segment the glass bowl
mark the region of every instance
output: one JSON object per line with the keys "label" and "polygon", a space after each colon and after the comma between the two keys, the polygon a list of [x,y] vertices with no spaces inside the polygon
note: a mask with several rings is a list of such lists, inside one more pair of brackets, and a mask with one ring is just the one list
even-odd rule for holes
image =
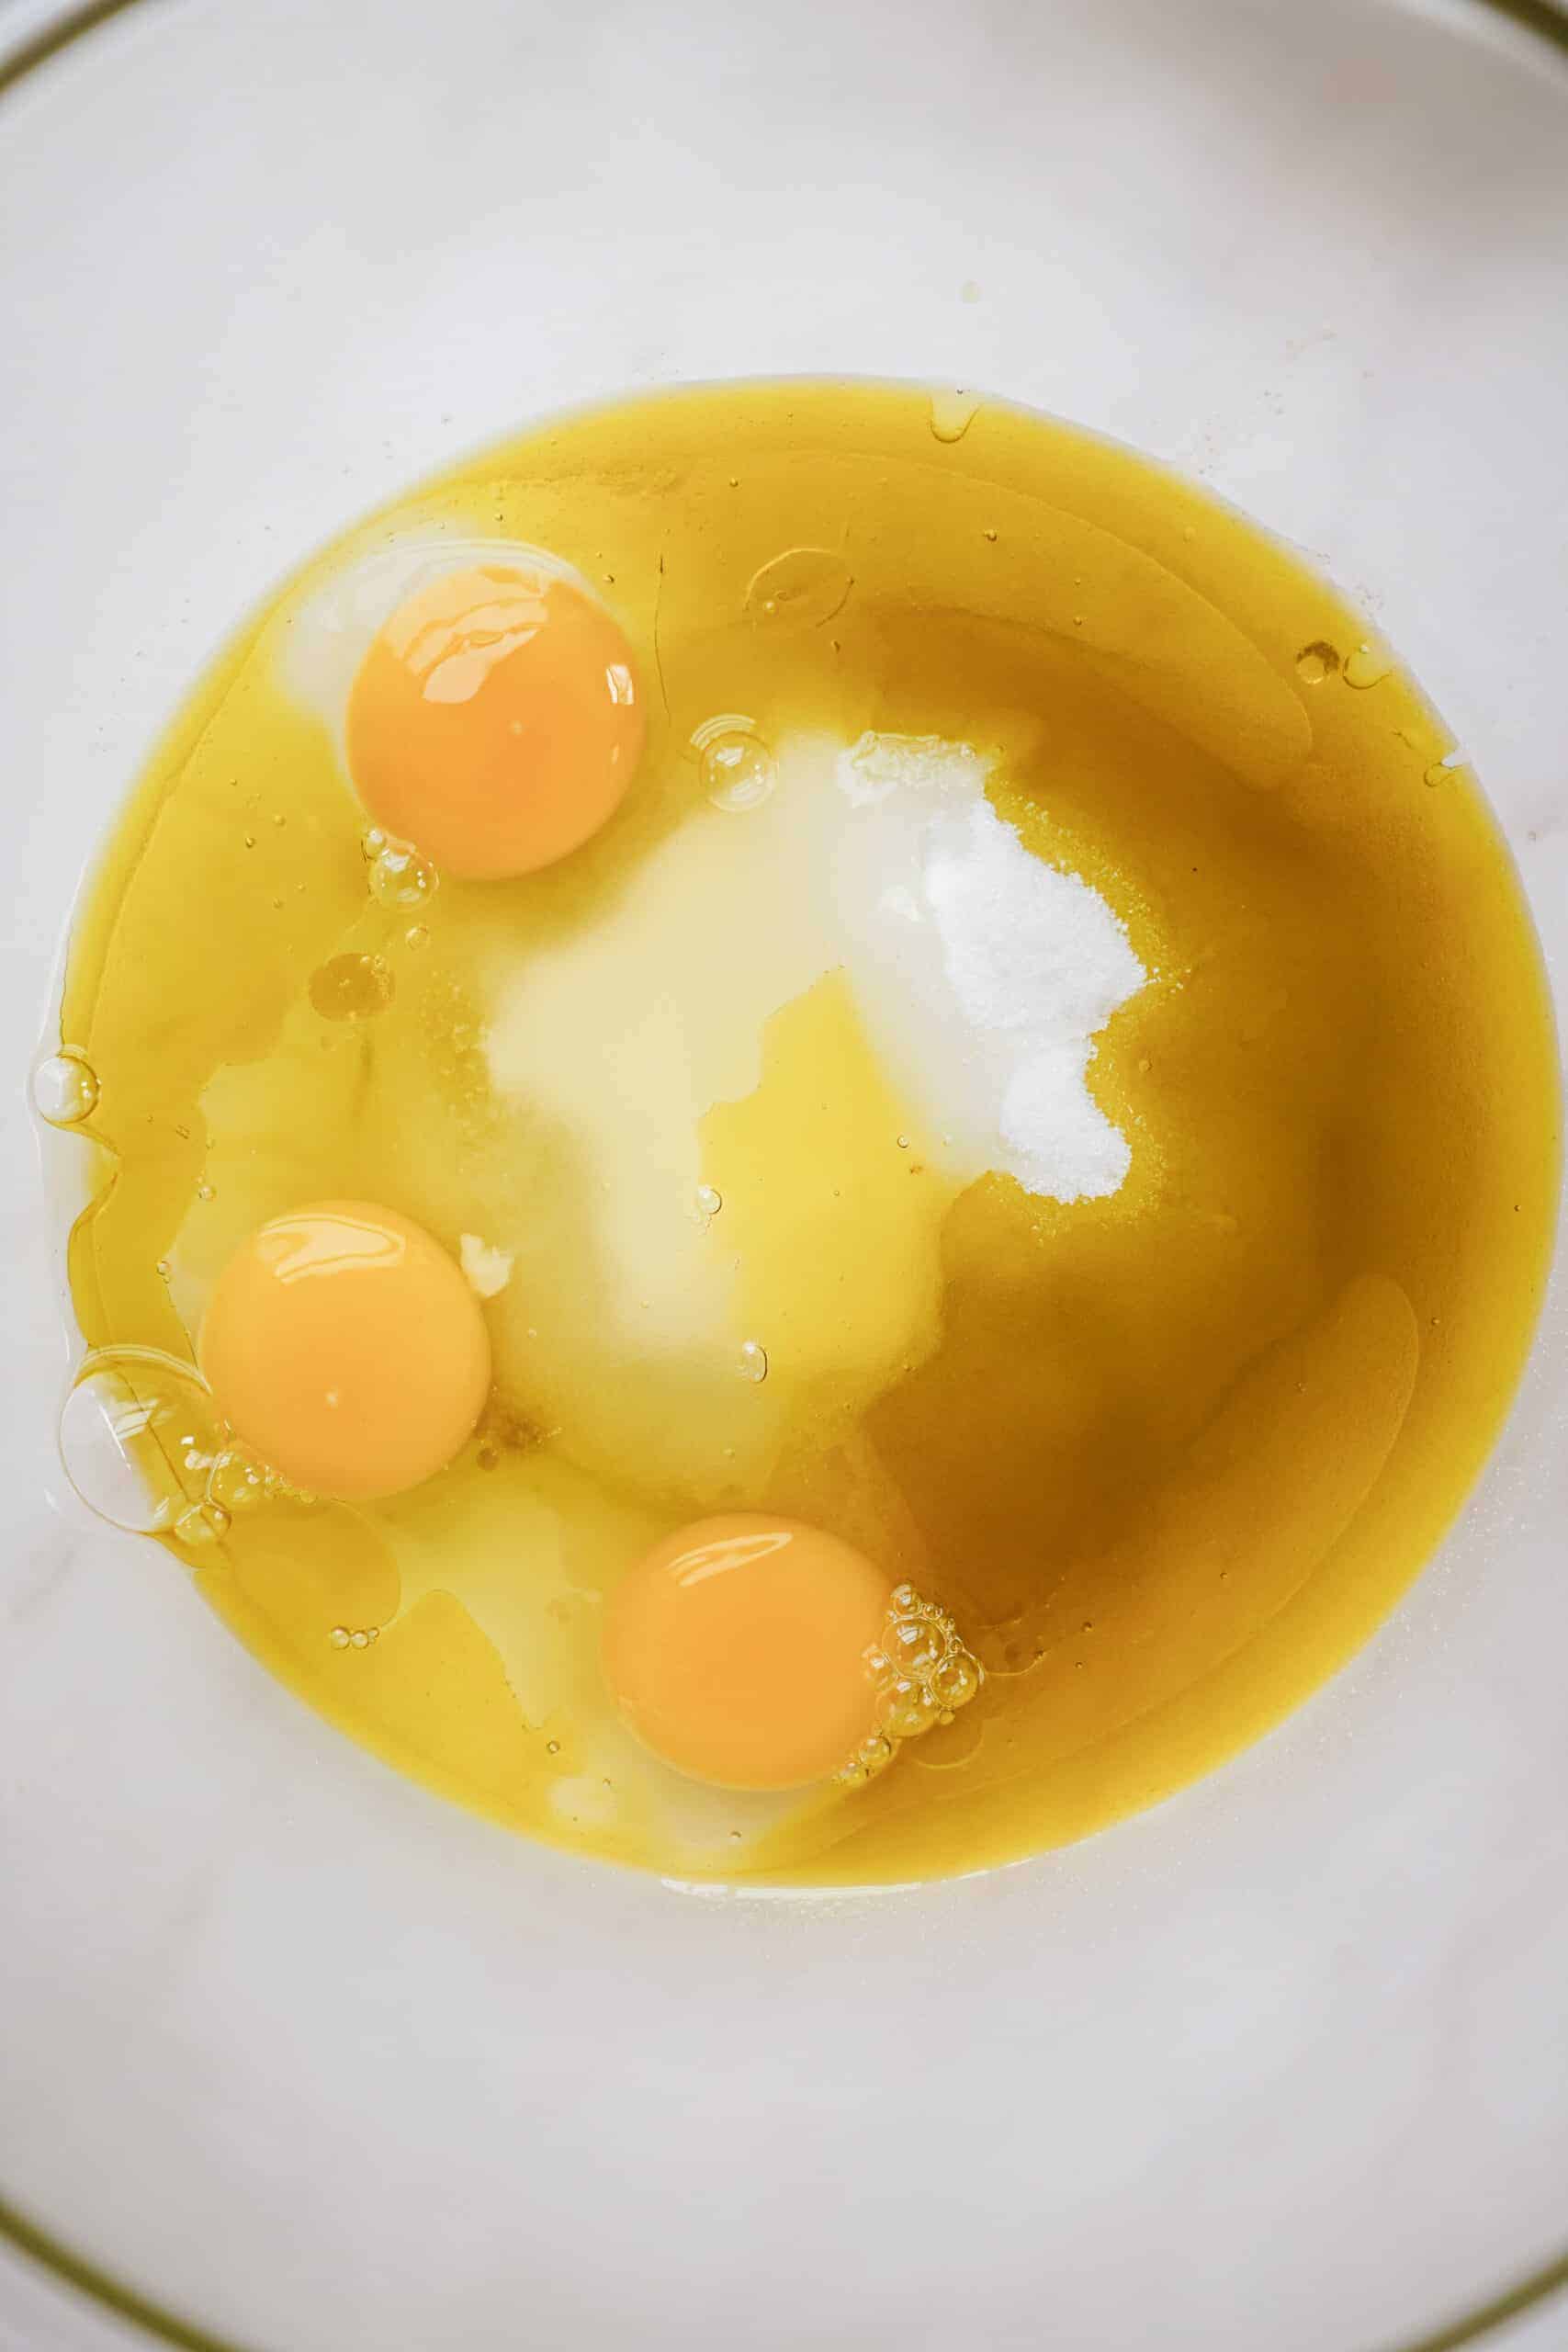
{"label": "glass bowl", "polygon": [[1191,471],[1306,551],[1361,601],[1441,704],[1505,820],[1561,995],[1568,971],[1568,28],[1545,1],[1327,0],[1307,11],[1258,0],[795,0],[767,4],[375,0],[139,0],[69,17],[0,6],[0,176],[6,743],[5,1235],[9,1267],[0,1600],[0,1789],[6,1925],[0,1941],[0,2338],[86,2347],[152,2337],[271,2352],[512,2347],[1067,2346],[1084,2352],[1409,2352],[1467,2341],[1568,2278],[1561,2187],[1568,2176],[1568,1287],[1561,1267],[1507,1435],[1443,1554],[1354,1666],[1268,1739],[1177,1800],[1081,1847],[955,1883],[829,1898],[692,1892],[538,1849],[443,1806],[326,1730],[237,1648],[163,1554],[87,1521],[54,1487],[52,1427],[67,1365],[59,1267],[21,1086],[46,1017],[63,914],[93,841],[194,673],[274,579],[364,507],[527,416],[628,387],[730,374],[865,372],[984,386],[1096,426]]}

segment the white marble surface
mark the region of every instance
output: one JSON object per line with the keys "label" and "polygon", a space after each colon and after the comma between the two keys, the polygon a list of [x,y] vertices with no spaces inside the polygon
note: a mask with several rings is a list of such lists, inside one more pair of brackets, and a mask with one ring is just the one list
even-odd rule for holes
{"label": "white marble surface", "polygon": [[[814,1905],[689,1898],[519,1847],[405,1787],[303,1714],[220,1633],[170,1568],[39,1500],[62,1345],[26,1120],[0,1131],[0,1240],[11,1268],[0,1433],[0,2185],[123,2278],[264,2352],[510,2348],[519,2338],[608,2347],[1039,2342],[1043,2311],[1075,2352],[1390,2352],[1565,2250],[1567,1984],[1568,1305],[1562,1280],[1530,1385],[1467,1525],[1397,1619],[1342,1680],[1225,1775],[1073,1855],[926,1894]],[[1567,602],[1568,76],[1519,28],[1456,6],[1210,4],[796,0],[784,8],[587,6],[145,0],[0,104],[0,313],[4,842],[12,907],[0,948],[0,1040],[13,1069],[29,1054],[60,919],[89,838],[190,673],[280,567],[366,503],[528,411],[626,382],[794,367],[946,375],[1040,401],[1186,464],[1330,563],[1431,681],[1505,812],[1562,989],[1568,980],[1568,696],[1559,636]],[[104,2324],[0,2265],[0,2338],[98,2352]],[[1518,2347],[1568,2343],[1561,2312],[1519,2327]]]}

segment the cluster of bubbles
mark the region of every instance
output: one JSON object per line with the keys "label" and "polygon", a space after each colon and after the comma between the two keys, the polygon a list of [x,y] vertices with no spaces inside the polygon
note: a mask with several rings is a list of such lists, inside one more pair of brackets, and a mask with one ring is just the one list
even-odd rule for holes
{"label": "cluster of bubbles", "polygon": [[[1392,657],[1376,646],[1363,641],[1343,657],[1336,647],[1325,640],[1315,640],[1303,648],[1296,657],[1295,667],[1303,683],[1314,686],[1337,674],[1350,687],[1365,691],[1382,683],[1393,671]],[[1456,770],[1469,766],[1465,753],[1457,748],[1424,765],[1423,783],[1434,789],[1449,781]],[[1401,729],[1401,737],[1414,747],[1419,739]]]}
{"label": "cluster of bubbles", "polygon": [[882,1643],[866,1653],[866,1663],[875,1684],[877,1727],[865,1737],[838,1778],[849,1785],[864,1784],[887,1768],[902,1744],[948,1722],[976,1695],[985,1679],[983,1667],[963,1642],[951,1617],[906,1581],[892,1592]]}
{"label": "cluster of bubbles", "polygon": [[189,1549],[201,1549],[222,1540],[235,1521],[269,1502],[313,1503],[317,1498],[296,1487],[234,1442],[198,1369],[152,1347],[129,1346],[94,1351],[83,1360],[62,1406],[58,1426],[59,1456],[73,1491],[96,1516],[128,1533],[171,1535]]}
{"label": "cluster of bubbles", "polygon": [[439,879],[436,868],[410,843],[374,827],[362,835],[362,849],[367,866],[370,893],[378,904],[391,911],[404,911],[425,905],[435,891]]}

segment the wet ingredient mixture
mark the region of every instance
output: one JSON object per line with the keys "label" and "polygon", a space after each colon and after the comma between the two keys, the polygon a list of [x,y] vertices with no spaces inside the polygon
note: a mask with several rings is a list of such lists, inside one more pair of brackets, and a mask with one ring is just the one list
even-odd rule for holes
{"label": "wet ingredient mixture", "polygon": [[863,1883],[970,1869],[1081,1836],[1191,1780],[1280,1717],[1363,1641],[1431,1553],[1484,1457],[1520,1369],[1543,1283],[1557,1179],[1559,1111],[1549,1008],[1529,917],[1487,808],[1438,719],[1359,617],[1247,521],[1119,447],[970,393],[795,381],[664,393],[549,424],[456,469],[346,536],[289,582],[192,695],[118,822],[77,927],[39,1109],[93,1144],[69,1273],[88,1357],[62,1421],[66,1463],[96,1507],[153,1533],[244,1641],[311,1704],[408,1772],[525,1832],[677,1875]]}

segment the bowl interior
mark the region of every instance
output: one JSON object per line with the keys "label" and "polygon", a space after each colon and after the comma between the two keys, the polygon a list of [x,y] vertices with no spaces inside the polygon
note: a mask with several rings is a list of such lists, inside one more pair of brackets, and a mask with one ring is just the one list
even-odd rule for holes
{"label": "bowl interior", "polygon": [[[1315,2352],[1415,2345],[1558,2262],[1568,2121],[1556,2067],[1568,1950],[1562,1529],[1568,1517],[1568,1294],[1560,1271],[1517,1414],[1464,1521],[1393,1623],[1332,1688],[1218,1777],[1091,1844],[998,1874],[924,1890],[817,1901],[683,1892],[524,1846],[401,1783],[303,1713],[231,1644],[164,1558],[44,1498],[66,1343],[30,1121],[13,1109],[0,1184],[10,1286],[0,1759],[12,1932],[0,1940],[0,2189],[23,2223],[168,2315],[256,2352],[512,2346],[519,2332],[583,2346],[1037,2341],[1047,2318],[1069,2345]],[[1329,1],[1310,17],[1242,0],[957,10],[932,0],[737,10],[682,0],[654,21],[623,0],[561,14],[501,0],[279,0],[265,11],[140,0],[0,92],[0,182],[26,233],[0,241],[7,546],[0,671],[12,786],[1,820],[13,887],[0,1012],[14,1073],[34,1054],[63,913],[91,842],[187,681],[271,580],[360,509],[524,416],[635,384],[794,370],[917,376],[986,385],[1107,430],[1194,472],[1310,553],[1370,608],[1457,728],[1509,831],[1561,998],[1568,966],[1568,692],[1553,634],[1568,598],[1561,386],[1568,377],[1568,51],[1502,9]]]}

